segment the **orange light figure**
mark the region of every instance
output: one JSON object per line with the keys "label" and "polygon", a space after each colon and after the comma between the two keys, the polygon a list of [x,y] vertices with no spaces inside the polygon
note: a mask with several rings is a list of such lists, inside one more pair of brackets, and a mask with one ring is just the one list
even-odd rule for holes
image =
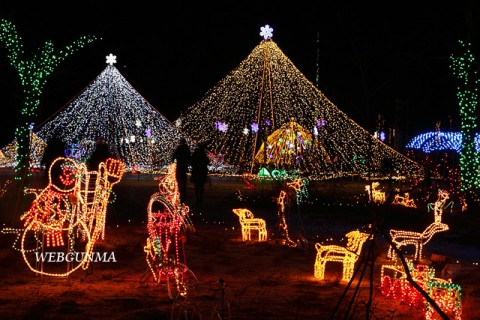
{"label": "orange light figure", "polygon": [[259,218],[255,218],[253,214],[250,210],[243,208],[232,209],[232,211],[239,217],[239,221],[241,225],[242,237],[242,241],[251,241],[252,237],[252,232],[257,232],[258,236],[258,241],[262,242],[263,241],[267,241],[267,232],[266,223],[264,219]]}
{"label": "orange light figure", "polygon": [[342,281],[349,281],[353,275],[355,264],[359,257],[364,244],[370,236],[369,234],[361,232],[357,229],[346,234],[348,241],[346,247],[344,247],[337,245],[323,245],[317,242],[315,245],[317,252],[314,268],[314,277],[321,280],[324,279],[326,264],[328,262],[339,262],[343,264]]}

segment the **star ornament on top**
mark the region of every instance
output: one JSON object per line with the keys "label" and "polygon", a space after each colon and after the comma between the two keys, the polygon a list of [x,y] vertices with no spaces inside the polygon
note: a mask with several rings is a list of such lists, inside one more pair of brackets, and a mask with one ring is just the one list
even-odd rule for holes
{"label": "star ornament on top", "polygon": [[261,29],[260,36],[263,36],[264,40],[271,39],[273,35],[273,28],[271,28],[268,24],[263,27],[259,28]]}
{"label": "star ornament on top", "polygon": [[117,62],[116,60],[116,56],[110,53],[107,57],[106,55],[106,63],[112,65]]}

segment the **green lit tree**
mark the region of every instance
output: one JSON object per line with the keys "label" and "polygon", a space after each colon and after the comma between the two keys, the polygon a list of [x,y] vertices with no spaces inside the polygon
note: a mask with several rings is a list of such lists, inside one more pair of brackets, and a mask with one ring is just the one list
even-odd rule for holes
{"label": "green lit tree", "polygon": [[461,191],[472,194],[474,190],[478,189],[480,185],[478,165],[479,167],[479,160],[475,144],[475,136],[477,129],[477,119],[476,115],[478,95],[478,79],[475,62],[475,58],[471,51],[471,44],[459,41],[461,49],[460,54],[451,56],[451,67],[459,82],[457,89],[457,94],[460,110],[462,140],[460,161]]}
{"label": "green lit tree", "polygon": [[14,25],[9,21],[2,19],[0,21],[0,40],[6,47],[10,64],[18,73],[20,80],[23,94],[20,112],[20,118],[15,130],[15,138],[17,142],[17,158],[15,170],[17,180],[25,176],[29,170],[29,153],[31,125],[35,120],[41,97],[44,88],[49,77],[57,66],[69,56],[81,48],[97,39],[95,36],[83,36],[69,44],[59,51],[55,51],[52,41],[47,41],[28,60],[25,56],[21,37],[18,34]]}

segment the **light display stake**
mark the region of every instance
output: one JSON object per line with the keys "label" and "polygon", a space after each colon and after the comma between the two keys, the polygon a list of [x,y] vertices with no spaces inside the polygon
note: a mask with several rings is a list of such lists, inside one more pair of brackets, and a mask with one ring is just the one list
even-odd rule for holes
{"label": "light display stake", "polygon": [[451,69],[459,81],[459,85],[457,89],[457,98],[459,103],[461,124],[462,141],[460,161],[460,170],[462,183],[461,188],[462,191],[472,191],[480,187],[479,165],[480,161],[476,151],[475,137],[477,126],[478,87],[479,79],[477,73],[478,66],[475,63],[475,58],[470,49],[471,44],[459,41],[462,52],[459,56],[451,55]]}
{"label": "light display stake", "polygon": [[82,36],[77,40],[66,46],[62,50],[55,52],[52,41],[48,41],[32,56],[31,60],[26,60],[21,37],[17,33],[15,26],[9,21],[2,19],[0,21],[0,40],[6,47],[10,64],[18,73],[23,91],[22,104],[20,112],[20,122],[17,126],[15,132],[15,136],[17,143],[17,163],[15,169],[17,175],[16,179],[20,179],[23,174],[27,173],[30,165],[28,160],[30,142],[29,135],[29,129],[30,123],[34,122],[37,115],[37,110],[40,104],[41,96],[47,80],[57,66],[69,56],[81,48],[97,39],[95,36]]}
{"label": "light display stake", "polygon": [[264,219],[259,218],[255,218],[252,212],[245,208],[231,209],[238,217],[241,225],[242,237],[242,241],[252,241],[252,232],[257,233],[259,242],[267,241],[267,232],[266,223]]}
{"label": "light display stake", "polygon": [[339,262],[343,264],[342,281],[349,282],[352,276],[353,276],[355,264],[359,257],[364,244],[370,236],[369,234],[361,232],[357,229],[346,234],[348,241],[346,246],[344,247],[337,245],[323,245],[317,242],[315,245],[317,252],[314,268],[314,277],[320,280],[323,280],[325,275],[325,270],[327,262]]}

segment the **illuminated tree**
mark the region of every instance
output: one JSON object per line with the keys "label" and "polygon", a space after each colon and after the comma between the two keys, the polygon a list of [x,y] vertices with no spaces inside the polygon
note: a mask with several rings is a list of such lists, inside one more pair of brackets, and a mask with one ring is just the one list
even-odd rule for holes
{"label": "illuminated tree", "polygon": [[290,141],[290,146],[294,148],[302,148],[301,153],[295,149],[295,154],[305,157],[298,162],[305,164],[307,174],[318,176],[326,174],[335,175],[358,173],[379,172],[386,159],[391,162],[399,174],[416,173],[422,167],[374,137],[340,110],[310,81],[301,73],[271,38],[273,30],[267,25],[261,29],[260,35],[264,38],[242,62],[222,80],[207,92],[202,99],[190,107],[179,119],[182,131],[200,141],[205,142],[209,150],[218,155],[222,155],[226,163],[232,165],[244,165],[250,172],[260,163],[254,159],[260,147],[271,134],[293,120],[313,137],[308,141],[302,141],[302,145]]}
{"label": "illuminated tree", "polygon": [[460,40],[461,52],[458,56],[452,55],[451,58],[452,63],[451,67],[459,82],[457,89],[457,96],[460,109],[461,131],[462,137],[460,161],[460,170],[462,183],[461,188],[462,191],[472,191],[479,188],[480,184],[479,169],[479,159],[476,150],[475,135],[476,137],[477,119],[476,112],[477,108],[478,92],[478,78],[476,70],[475,58],[470,49],[471,45]]}
{"label": "illuminated tree", "polygon": [[78,143],[85,147],[86,159],[94,151],[96,142],[102,138],[126,165],[128,169],[145,170],[170,164],[171,160],[171,155],[182,135],[173,124],[165,118],[143,98],[121,74],[114,64],[117,58],[111,54],[107,57],[107,67],[80,93],[70,102],[38,128],[38,135],[48,143],[53,136],[59,138],[67,144]]}
{"label": "illuminated tree", "polygon": [[57,66],[69,56],[81,48],[97,39],[95,36],[82,36],[77,40],[66,46],[62,50],[55,52],[52,41],[46,41],[44,45],[28,60],[25,56],[21,37],[17,33],[15,26],[9,21],[2,19],[0,21],[0,40],[5,46],[8,52],[9,61],[13,68],[17,71],[20,78],[23,95],[22,106],[20,112],[20,121],[15,130],[15,136],[17,143],[17,155],[15,171],[19,179],[29,170],[29,160],[30,132],[32,123],[36,120],[37,110],[40,104],[40,99],[47,80]]}

